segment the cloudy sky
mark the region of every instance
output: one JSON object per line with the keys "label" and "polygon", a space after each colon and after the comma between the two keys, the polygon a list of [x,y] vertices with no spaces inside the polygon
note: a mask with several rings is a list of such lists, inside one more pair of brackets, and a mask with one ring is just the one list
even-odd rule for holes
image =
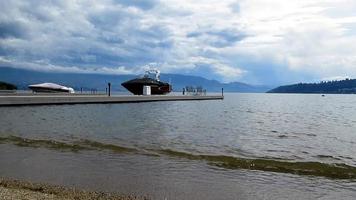
{"label": "cloudy sky", "polygon": [[10,1],[0,1],[0,68],[5,66],[47,71],[60,71],[119,74],[141,73],[148,68],[157,68],[166,73],[177,73],[197,75],[226,82],[239,81],[255,84],[275,85],[288,83],[334,79],[346,77],[356,78],[356,0],[206,0],[63,0],[12,0]]}

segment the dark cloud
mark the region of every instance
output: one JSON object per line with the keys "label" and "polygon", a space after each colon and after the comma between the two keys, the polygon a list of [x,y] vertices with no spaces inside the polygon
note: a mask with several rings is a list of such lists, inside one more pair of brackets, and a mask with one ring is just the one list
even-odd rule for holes
{"label": "dark cloud", "polygon": [[112,30],[120,25],[127,24],[134,24],[138,17],[122,9],[118,8],[111,8],[107,9],[93,12],[88,16],[88,21],[95,26],[95,28],[99,29],[100,30]]}
{"label": "dark cloud", "polygon": [[28,1],[28,6],[25,6],[20,9],[20,11],[26,15],[26,17],[44,22],[48,22],[54,19],[51,12],[47,12],[50,10],[60,9],[52,5],[44,4],[39,4],[39,2]]}
{"label": "dark cloud", "polygon": [[243,40],[244,39],[248,36],[247,35],[239,31],[229,30],[221,30],[219,31],[208,31],[206,32],[207,34],[217,36],[222,39],[228,42],[232,42],[231,43]]}
{"label": "dark cloud", "polygon": [[125,6],[134,7],[140,8],[140,9],[144,10],[148,10],[153,8],[160,2],[157,0],[115,0],[115,2]]}
{"label": "dark cloud", "polygon": [[231,10],[236,13],[240,13],[241,9],[240,11],[241,8],[239,3],[237,2],[233,3],[230,5]]}
{"label": "dark cloud", "polygon": [[170,31],[166,28],[162,26],[157,25],[153,25],[146,28],[138,29],[137,33],[137,36],[141,36],[139,37],[145,39],[150,39],[163,40],[168,37],[169,37],[170,33]]}
{"label": "dark cloud", "polygon": [[186,34],[188,38],[195,38],[202,37],[204,36],[207,43],[208,43],[212,46],[219,48],[236,45],[235,44],[235,43],[244,39],[249,36],[248,35],[242,32],[237,30],[224,29],[222,30],[217,30],[197,31]]}
{"label": "dark cloud", "polygon": [[122,44],[126,41],[125,40],[119,37],[118,34],[112,33],[104,33],[104,32],[100,34],[99,39],[102,39],[100,40],[109,44]]}
{"label": "dark cloud", "polygon": [[190,38],[198,37],[202,35],[204,33],[200,32],[191,32],[187,34],[187,37]]}
{"label": "dark cloud", "polygon": [[12,54],[14,50],[4,46],[5,45],[0,45],[0,56],[7,56]]}
{"label": "dark cloud", "polygon": [[173,41],[169,40],[165,41],[158,41],[154,42],[150,41],[146,41],[142,42],[143,45],[148,47],[151,48],[158,48],[169,49],[173,47]]}
{"label": "dark cloud", "polygon": [[27,34],[27,30],[26,26],[19,22],[14,21],[8,22],[3,21],[2,23],[0,20],[0,38],[25,38]]}
{"label": "dark cloud", "polygon": [[248,36],[245,34],[240,32],[236,32],[229,30],[223,30],[219,31],[209,31],[206,33],[212,36],[216,36],[217,38],[217,40],[213,40],[210,44],[215,47],[220,48],[229,46],[233,46],[236,42],[240,41],[246,38]]}

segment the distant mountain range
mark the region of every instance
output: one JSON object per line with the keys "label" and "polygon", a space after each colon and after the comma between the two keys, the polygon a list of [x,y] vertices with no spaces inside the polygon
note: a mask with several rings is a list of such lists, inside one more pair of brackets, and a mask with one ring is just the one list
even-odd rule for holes
{"label": "distant mountain range", "polygon": [[[120,85],[123,82],[137,77],[137,75],[119,75],[97,74],[75,73],[42,72],[22,69],[14,68],[0,67],[0,81],[4,81],[16,85],[20,89],[27,89],[27,86],[31,84],[47,82],[51,82],[67,86],[72,87],[76,90],[84,89],[82,90],[88,90],[95,89],[99,91],[105,91],[108,82],[110,82],[114,91],[125,91],[127,90]],[[173,91],[181,91],[186,86],[201,86],[209,92],[220,92],[222,87],[227,92],[265,92],[272,88],[265,86],[255,86],[239,82],[223,83],[213,80],[209,80],[202,77],[176,74],[161,74],[161,81],[170,82],[173,86]]]}
{"label": "distant mountain range", "polygon": [[270,93],[319,93],[340,94],[355,94],[356,92],[356,79],[344,79],[346,80],[334,81],[323,81],[319,83],[302,83],[290,85],[282,86],[273,89],[267,92]]}

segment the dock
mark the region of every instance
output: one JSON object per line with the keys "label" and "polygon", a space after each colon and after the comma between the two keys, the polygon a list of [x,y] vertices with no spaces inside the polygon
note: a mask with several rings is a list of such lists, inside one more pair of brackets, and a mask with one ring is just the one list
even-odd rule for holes
{"label": "dock", "polygon": [[108,96],[106,95],[39,95],[4,95],[0,96],[0,106],[24,106],[47,105],[53,105],[76,104],[107,104],[130,103],[148,102],[165,101],[184,101],[207,100],[221,100],[225,97],[217,95],[196,96],[182,95],[178,96],[170,95],[153,95],[147,96],[125,95]]}

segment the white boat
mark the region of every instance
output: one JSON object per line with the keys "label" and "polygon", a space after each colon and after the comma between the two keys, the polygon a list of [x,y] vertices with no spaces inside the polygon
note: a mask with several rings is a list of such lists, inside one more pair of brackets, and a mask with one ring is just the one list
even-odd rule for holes
{"label": "white boat", "polygon": [[52,83],[40,83],[42,84],[37,84],[29,85],[28,87],[35,92],[40,93],[52,93],[56,92],[68,93],[75,93],[73,88],[64,86],[58,84]]}

